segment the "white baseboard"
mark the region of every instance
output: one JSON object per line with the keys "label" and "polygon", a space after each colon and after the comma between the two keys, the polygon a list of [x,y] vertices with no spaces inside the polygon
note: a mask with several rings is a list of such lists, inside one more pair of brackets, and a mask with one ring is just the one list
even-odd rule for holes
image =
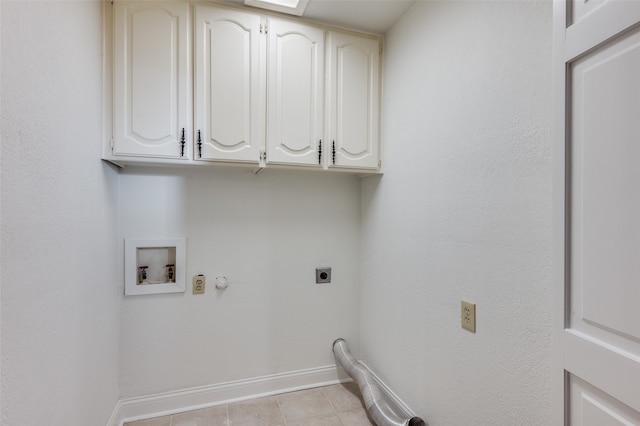
{"label": "white baseboard", "polygon": [[401,417],[411,418],[416,416],[416,415],[405,402],[401,400],[399,396],[392,391],[392,389],[383,382],[364,362],[360,361],[360,362],[369,372],[378,386],[384,399],[395,413]]}
{"label": "white baseboard", "polygon": [[348,376],[334,365],[298,371],[199,387],[148,396],[125,399],[118,401],[107,426],[122,426],[125,421],[131,421],[172,414],[190,410],[210,407],[248,399],[334,384],[351,380]]}
{"label": "white baseboard", "polygon": [[[342,369],[334,365],[303,370],[217,384],[187,389],[148,396],[125,399],[118,401],[107,426],[122,426],[125,421],[132,421],[177,413],[185,411],[215,406],[243,400],[329,385],[344,382],[351,380]],[[415,413],[383,382],[371,370],[365,363],[361,364],[371,373],[389,407],[401,417],[414,417]]]}
{"label": "white baseboard", "polygon": [[116,404],[113,411],[111,416],[106,425],[107,426],[119,426],[123,424],[123,420],[121,414],[121,401],[119,400]]}

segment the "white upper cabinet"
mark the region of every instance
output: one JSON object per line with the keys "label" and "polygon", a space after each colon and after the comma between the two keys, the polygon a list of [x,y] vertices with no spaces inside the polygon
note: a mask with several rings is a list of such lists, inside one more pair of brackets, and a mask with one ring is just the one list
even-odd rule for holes
{"label": "white upper cabinet", "polygon": [[381,47],[379,39],[337,32],[329,32],[327,65],[328,73],[328,115],[327,119],[328,129],[328,138],[331,142],[330,167],[377,169],[379,165],[380,66],[380,57]]}
{"label": "white upper cabinet", "polygon": [[264,73],[264,47],[261,48],[261,20],[259,15],[203,5],[196,5],[195,20],[195,97],[194,156],[196,160],[215,160],[259,163],[260,159],[260,152],[264,144],[264,118],[265,112],[262,80]]}
{"label": "white upper cabinet", "polygon": [[[116,3],[114,7],[114,119],[112,149],[114,155],[119,155],[182,159],[190,158],[190,145],[187,140],[192,121],[189,114],[191,62],[189,54],[189,5],[185,3],[157,2],[139,3]],[[184,140],[182,128],[186,129]]]}
{"label": "white upper cabinet", "polygon": [[268,65],[267,84],[268,88],[267,157],[267,164],[279,163],[322,167],[324,159],[322,155],[323,148],[324,115],[324,42],[325,30],[314,27],[278,19],[270,19],[268,29]]}
{"label": "white upper cabinet", "polygon": [[211,162],[243,163],[261,167],[282,166],[351,170],[367,173],[379,171],[380,39],[374,36],[330,30],[321,26],[219,5],[181,1],[125,1],[115,1],[113,12],[113,137],[105,143],[104,158],[117,163],[184,163],[193,164]]}

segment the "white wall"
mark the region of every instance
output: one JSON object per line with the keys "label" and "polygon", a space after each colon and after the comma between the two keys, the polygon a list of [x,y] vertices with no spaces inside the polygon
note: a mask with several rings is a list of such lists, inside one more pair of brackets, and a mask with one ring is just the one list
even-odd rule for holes
{"label": "white wall", "polygon": [[[359,333],[359,253],[360,183],[357,177],[316,173],[267,170],[256,176],[249,170],[216,168],[212,170],[126,168],[120,176],[120,218],[122,238],[187,237],[187,293],[123,297],[121,316],[121,391],[124,398],[331,365],[335,363],[330,345],[337,337],[344,337],[357,346]],[[315,268],[319,266],[331,266],[333,273],[332,284],[315,285]],[[200,273],[207,275],[206,294],[191,294],[191,278]],[[228,276],[229,287],[222,292],[214,288],[215,276]]]}
{"label": "white wall", "polygon": [[[171,170],[126,169],[120,176],[99,161],[101,128],[101,18],[99,1],[37,2],[2,1],[1,6],[2,56],[1,251],[2,425],[105,424],[117,399],[332,364],[331,341],[342,336],[387,383],[433,426],[462,424],[521,425],[549,424],[549,350],[551,173],[550,160],[550,64],[551,4],[535,2],[419,2],[388,34],[386,51],[384,131],[386,176],[363,180],[362,195],[357,178],[273,171],[255,176],[243,170]],[[119,252],[124,237],[188,237],[187,277],[203,272],[210,278],[206,295],[178,294],[123,297]],[[478,333],[472,334],[459,327],[459,303],[462,298],[478,303]],[[315,266],[333,266],[334,284],[320,287],[312,283]],[[231,287],[220,294],[211,287],[214,276],[228,275]]]}
{"label": "white wall", "polygon": [[118,399],[118,307],[120,300],[116,283],[117,174],[99,160],[102,131],[102,52],[101,2],[83,1],[48,2],[0,1],[2,50],[1,79],[1,200],[1,251],[2,424],[8,426],[54,425],[97,425],[106,423]]}
{"label": "white wall", "polygon": [[[387,33],[384,108],[385,177],[363,180],[361,357],[431,426],[466,425],[550,425],[551,187],[551,83],[551,2],[523,1],[512,2],[419,2]],[[460,299],[477,302],[477,334],[460,328]]]}

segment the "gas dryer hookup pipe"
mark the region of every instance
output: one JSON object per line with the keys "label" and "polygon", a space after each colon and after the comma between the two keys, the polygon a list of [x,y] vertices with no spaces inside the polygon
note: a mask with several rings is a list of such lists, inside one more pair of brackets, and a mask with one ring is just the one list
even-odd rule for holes
{"label": "gas dryer hookup pipe", "polygon": [[377,426],[427,426],[427,423],[419,417],[406,418],[402,418],[395,414],[383,400],[381,393],[370,372],[358,361],[351,355],[346,340],[339,338],[333,344],[333,351],[339,363],[346,372],[358,385],[364,401],[366,409]]}

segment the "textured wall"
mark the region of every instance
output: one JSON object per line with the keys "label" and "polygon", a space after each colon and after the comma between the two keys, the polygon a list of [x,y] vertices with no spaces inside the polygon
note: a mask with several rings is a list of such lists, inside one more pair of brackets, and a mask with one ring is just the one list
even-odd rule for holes
{"label": "textured wall", "polygon": [[117,174],[100,161],[102,126],[102,57],[101,3],[95,1],[29,2],[2,0],[1,129],[1,300],[2,424],[8,426],[61,425],[98,425],[106,423],[118,399],[118,307],[120,299],[116,283]]}
{"label": "textured wall", "polygon": [[[121,194],[120,207],[121,237],[126,238],[187,237],[187,293],[122,297],[121,386],[123,398],[329,365],[335,363],[331,350],[332,341],[343,336],[357,346],[359,310],[359,256],[360,184],[358,178],[324,173],[292,172],[267,170],[256,176],[249,170],[240,169],[186,170],[126,168],[120,177]],[[207,289],[204,295],[191,295],[191,278],[200,273],[207,275]],[[315,285],[316,266],[331,266],[333,270],[332,284]],[[215,291],[215,276],[228,276],[230,286],[224,291]]]}
{"label": "textured wall", "polygon": [[[362,266],[362,358],[432,426],[474,425],[550,425],[551,185],[551,71],[551,3],[533,1],[481,2],[418,2],[387,34],[384,107],[385,173],[383,179],[369,178],[363,181]],[[477,302],[477,334],[460,328],[460,299]]]}
{"label": "textured wall", "polygon": [[[122,397],[126,397],[331,364],[330,342],[337,336],[348,338],[353,349],[419,413],[434,426],[471,423],[480,425],[549,424],[550,188],[550,4],[535,2],[418,2],[387,36],[384,126],[386,176],[362,181],[362,206],[357,178],[267,171],[257,176],[238,170],[151,172],[128,168],[120,177],[100,162],[101,52],[100,4],[93,2],[1,2],[2,54],[1,251],[2,425],[105,424],[118,396],[118,352]],[[118,268],[122,237],[177,236],[188,236],[188,277],[203,272],[210,278],[208,293],[122,297]],[[472,335],[459,327],[459,302],[462,297],[478,303],[478,332]],[[313,285],[313,269],[320,265],[334,266],[334,285]],[[231,287],[224,293],[213,291],[211,277],[228,275]],[[362,294],[357,286],[361,253]],[[118,212],[117,179],[121,188],[121,207]],[[362,299],[362,334],[357,323]],[[116,239],[116,220],[121,222],[120,238]]]}

